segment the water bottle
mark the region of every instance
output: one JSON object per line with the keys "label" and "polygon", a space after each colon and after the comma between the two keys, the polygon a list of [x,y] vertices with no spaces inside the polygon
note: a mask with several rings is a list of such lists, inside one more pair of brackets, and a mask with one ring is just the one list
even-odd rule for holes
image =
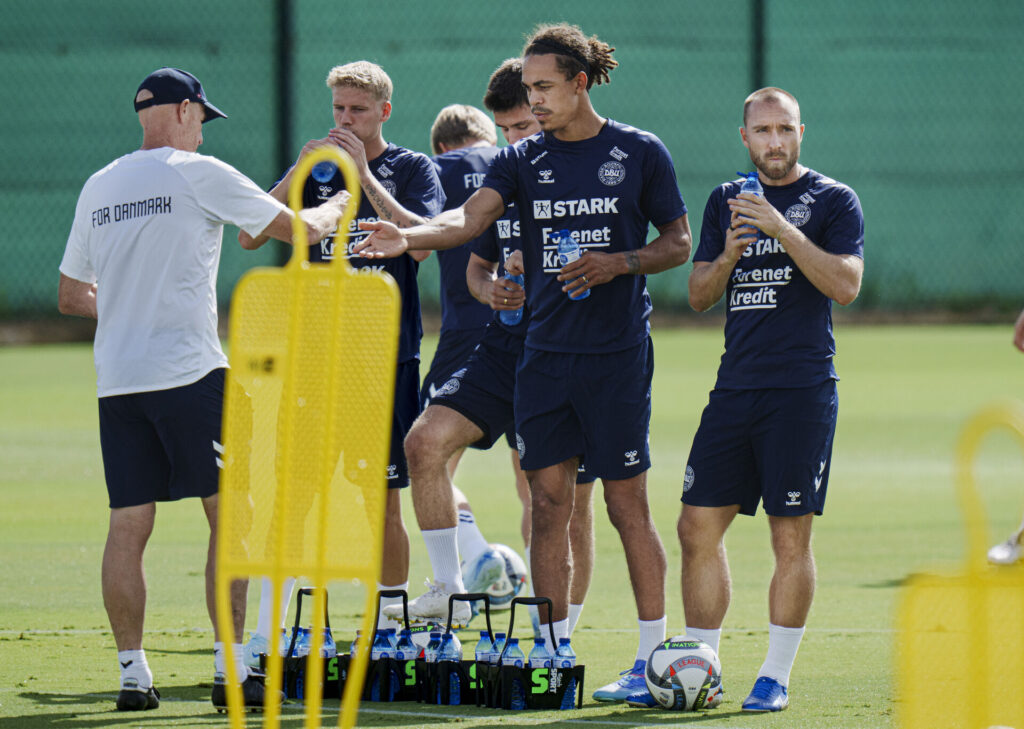
{"label": "water bottle", "polygon": [[547,648],[545,639],[543,637],[535,639],[533,647],[528,657],[529,666],[532,668],[550,668],[552,665],[552,656],[550,652]]}
{"label": "water bottle", "polygon": [[396,629],[392,628],[389,628],[384,631],[390,647],[390,656],[394,657],[397,650],[397,640]]}
{"label": "water bottle", "polygon": [[489,663],[494,664],[498,664],[501,655],[505,646],[506,634],[502,632],[496,632],[492,652],[489,659]]}
{"label": "water bottle", "polygon": [[474,653],[475,660],[480,663],[489,663],[493,649],[493,645],[488,631],[482,630],[480,633],[480,638],[475,648]]}
{"label": "water bottle", "polygon": [[290,637],[286,629],[282,628],[280,632],[279,640],[280,654],[283,657],[289,657]]}
{"label": "water bottle", "polygon": [[349,652],[350,655],[354,656],[357,650],[361,637],[361,631],[357,629],[354,640],[350,643]]}
{"label": "water bottle", "polygon": [[[579,244],[572,238],[569,230],[563,229],[558,234],[558,239],[557,252],[560,266],[564,267],[568,264],[579,259],[581,255],[581,250]],[[590,289],[584,291],[574,296],[570,293],[567,294],[571,300],[578,301],[587,298],[590,294]]]}
{"label": "water bottle", "polygon": [[419,650],[412,640],[410,629],[402,629],[397,642],[395,654],[395,659],[401,661],[416,659]]}
{"label": "water bottle", "polygon": [[[523,314],[523,308],[521,305],[518,309],[512,310],[500,310],[499,315],[500,321],[507,326],[513,326],[517,325],[521,322]],[[504,278],[521,286],[524,286],[524,276],[521,274],[507,274]]]}
{"label": "water bottle", "polygon": [[[438,661],[453,662],[461,661],[461,647],[456,645],[453,634],[445,633],[442,637],[440,648],[438,652]],[[438,684],[438,704],[445,703],[456,705],[461,703],[459,674],[457,670],[448,669],[449,689],[448,701],[444,701],[440,693],[441,683]]]}
{"label": "water bottle", "polygon": [[425,649],[424,654],[426,662],[431,663],[437,662],[439,650],[441,645],[441,631],[432,631],[430,634],[430,639]]}
{"label": "water bottle", "polygon": [[[576,655],[570,644],[570,640],[567,636],[559,639],[559,644],[554,656],[552,665],[556,668],[561,669],[570,669],[576,665]],[[567,683],[565,692],[560,705],[561,710],[573,709],[575,705],[576,691],[576,678],[570,678]]]}
{"label": "water bottle", "polygon": [[311,646],[311,629],[299,627],[298,630],[298,634],[295,642],[294,653],[295,657],[304,657],[309,654]]}
{"label": "water bottle", "polygon": [[559,644],[554,656],[553,662],[553,666],[557,668],[573,668],[576,664],[576,654],[571,646],[569,637],[564,637],[559,639]]}
{"label": "water bottle", "polygon": [[337,653],[336,645],[329,627],[325,627],[323,644],[321,648],[321,656],[328,658],[336,657]]}
{"label": "water bottle", "polygon": [[519,647],[517,638],[509,638],[507,642],[501,662],[505,666],[511,666],[521,668],[525,666],[526,662],[526,657],[521,648]]}
{"label": "water bottle", "polygon": [[385,630],[377,630],[374,641],[371,647],[371,660],[379,660],[393,655],[391,645]]}
{"label": "water bottle", "polygon": [[[754,171],[747,173],[740,172],[736,174],[746,177],[744,181],[741,185],[739,193],[747,193],[764,198],[764,191],[759,179],[758,171]],[[746,237],[754,237],[760,232],[755,226],[747,225],[742,227],[750,228],[755,236],[743,236]]]}

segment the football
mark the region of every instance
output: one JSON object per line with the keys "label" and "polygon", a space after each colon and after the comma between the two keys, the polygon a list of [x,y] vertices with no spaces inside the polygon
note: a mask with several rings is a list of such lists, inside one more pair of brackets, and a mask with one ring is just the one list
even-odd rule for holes
{"label": "football", "polygon": [[527,567],[522,557],[511,548],[502,544],[494,544],[490,546],[499,553],[505,562],[504,573],[483,590],[491,597],[491,610],[508,610],[513,598],[523,593],[528,579]]}
{"label": "football", "polygon": [[721,703],[723,695],[720,661],[714,650],[702,641],[680,635],[669,639],[660,644],[651,654],[647,662],[645,676],[647,687],[660,707],[677,711],[694,711],[713,708]]}

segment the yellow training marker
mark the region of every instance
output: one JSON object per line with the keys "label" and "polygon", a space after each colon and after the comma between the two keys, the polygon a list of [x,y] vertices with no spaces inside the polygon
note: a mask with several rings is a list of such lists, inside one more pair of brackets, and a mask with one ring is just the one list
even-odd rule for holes
{"label": "yellow training marker", "polygon": [[[286,577],[305,576],[315,585],[313,637],[305,675],[305,727],[320,727],[323,663],[319,656],[323,640],[325,587],[330,580],[354,580],[367,587],[361,634],[371,636],[376,582],[380,574],[400,304],[399,292],[391,276],[366,272],[357,275],[345,259],[349,227],[358,208],[360,191],[356,168],[347,154],[335,147],[318,149],[299,160],[289,191],[289,205],[297,214],[301,207],[301,188],[315,164],[328,161],[342,168],[351,198],[336,231],[334,263],[310,264],[305,226],[296,214],[293,255],[285,268],[258,268],[246,274],[237,285],[232,299],[223,440],[223,470],[220,483],[217,559],[217,620],[227,650],[228,698],[231,727],[243,726],[243,699],[230,648],[233,630],[229,599],[231,581],[250,576],[269,576],[277,596]],[[347,728],[354,724],[369,654],[368,638],[350,664],[338,725]],[[275,635],[267,671],[264,727],[279,727],[281,678],[282,660]],[[280,604],[275,598],[271,625],[281,625]]]}
{"label": "yellow training marker", "polygon": [[898,726],[904,729],[986,729],[997,726],[1024,728],[1024,570],[1020,565],[993,567],[986,563],[987,521],[972,471],[981,442],[994,430],[1007,427],[1024,446],[1024,412],[1018,406],[1000,405],[982,410],[968,422],[958,444],[956,455],[957,488],[967,527],[968,557],[965,571],[957,574],[912,576],[904,589],[899,619],[897,677]]}

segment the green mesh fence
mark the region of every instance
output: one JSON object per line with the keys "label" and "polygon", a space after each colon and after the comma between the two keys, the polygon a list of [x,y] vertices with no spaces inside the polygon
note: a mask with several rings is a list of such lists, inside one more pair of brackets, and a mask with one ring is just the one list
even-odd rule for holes
{"label": "green mesh fence", "polygon": [[[761,83],[785,88],[798,96],[806,126],[802,162],[855,187],[865,210],[867,267],[861,297],[851,308],[908,310],[1018,306],[1023,296],[1024,251],[1015,239],[1024,226],[1024,159],[1015,129],[1024,109],[1019,78],[1024,6],[1015,0],[810,3],[793,0],[763,0],[760,32],[754,22],[757,0],[712,3],[660,0],[638,3],[521,0],[515,3],[377,1],[360,5],[322,0],[188,0],[155,4],[126,0],[40,0],[4,8],[0,32],[5,107],[0,115],[0,211],[6,224],[0,236],[0,318],[54,316],[59,266],[79,189],[90,174],[138,145],[142,136],[130,100],[144,75],[163,64],[183,67],[201,78],[211,99],[231,117],[206,126],[202,152],[223,158],[266,187],[274,182],[287,158],[292,160],[307,139],[323,136],[332,123],[325,74],[334,65],[363,58],[382,64],[395,82],[394,113],[383,129],[386,140],[429,153],[428,130],[439,108],[457,102],[479,105],[489,73],[505,58],[520,53],[524,35],[538,22],[570,21],[617,47],[612,83],[591,92],[598,113],[657,133],[672,153],[696,241],[709,190],[750,163],[738,135],[742,100],[755,84],[755,48],[763,47]],[[225,305],[238,278],[248,267],[277,263],[280,250],[242,251],[227,230],[218,291]],[[658,309],[685,309],[687,266],[648,279]],[[420,271],[426,308],[437,300],[437,266],[429,261]],[[286,105],[281,107],[278,70],[287,70]],[[291,27],[290,44],[278,44],[280,28]],[[282,146],[282,118],[291,131]]]}

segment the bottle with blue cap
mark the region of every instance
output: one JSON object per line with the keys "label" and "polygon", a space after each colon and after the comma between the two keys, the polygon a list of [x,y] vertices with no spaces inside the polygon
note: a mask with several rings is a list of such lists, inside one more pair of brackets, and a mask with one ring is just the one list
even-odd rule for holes
{"label": "bottle with blue cap", "polygon": [[526,662],[526,657],[522,650],[519,646],[517,638],[508,638],[501,660],[502,665],[507,666],[511,666],[521,668],[525,666]]}
{"label": "bottle with blue cap", "polygon": [[397,642],[395,653],[395,659],[402,661],[415,659],[419,651],[412,639],[410,629],[406,628],[401,630]]}
{"label": "bottle with blue cap", "polygon": [[298,633],[295,641],[294,652],[294,657],[304,657],[309,654],[311,646],[311,631],[307,628],[299,627],[297,629]]}
{"label": "bottle with blue cap", "polygon": [[321,656],[329,658],[334,658],[337,654],[337,649],[330,627],[325,627],[323,644],[321,648]]}
{"label": "bottle with blue cap", "polygon": [[[442,637],[438,655],[438,662],[461,662],[461,647],[456,645],[453,633],[445,633]],[[438,703],[461,704],[459,672],[452,667],[445,669],[448,673],[449,694],[448,701],[444,702],[440,692],[441,684],[438,684]]]}
{"label": "bottle with blue cap", "polygon": [[[576,655],[571,645],[568,637],[559,638],[559,644],[553,658],[552,665],[558,669],[572,669],[576,664]],[[567,683],[565,692],[560,707],[561,710],[571,709],[575,707],[576,683],[576,678],[570,678]]]}
{"label": "bottle with blue cap", "polygon": [[[523,313],[523,305],[514,310],[500,310],[499,315],[500,321],[507,326],[513,326],[517,325],[522,321]],[[516,274],[506,273],[505,279],[515,283],[520,286],[524,286],[524,276],[521,274]]]}
{"label": "bottle with blue cap", "polygon": [[[568,229],[562,229],[558,234],[557,252],[560,266],[564,267],[570,263],[579,259],[582,254],[579,244],[572,238],[571,233]],[[579,301],[585,299],[591,294],[589,287],[581,293],[574,295],[568,291],[567,294],[572,301]]]}
{"label": "bottle with blue cap", "polygon": [[528,663],[531,668],[550,668],[552,665],[552,655],[546,645],[546,640],[542,636],[535,639],[533,647],[530,652],[528,658]]}
{"label": "bottle with blue cap", "polygon": [[493,643],[487,630],[481,630],[479,640],[476,645],[474,651],[474,657],[477,662],[482,663],[489,663],[493,649]]}
{"label": "bottle with blue cap", "polygon": [[371,660],[379,660],[383,658],[393,657],[393,651],[386,630],[380,628],[376,633],[371,649]]}
{"label": "bottle with blue cap", "polygon": [[438,631],[431,631],[429,640],[424,651],[424,657],[427,663],[435,663],[438,659],[438,655],[442,640],[442,634],[439,629]]}
{"label": "bottle with blue cap", "polygon": [[496,632],[492,650],[490,656],[489,663],[494,664],[498,664],[502,653],[504,651],[506,639],[506,634],[502,632]]}
{"label": "bottle with blue cap", "polygon": [[[745,178],[740,187],[739,194],[746,193],[760,197],[764,197],[764,189],[760,182],[757,169],[748,173],[738,172],[737,174]],[[743,227],[750,228],[754,235],[745,237],[755,237],[760,232],[755,226],[747,225]]]}

